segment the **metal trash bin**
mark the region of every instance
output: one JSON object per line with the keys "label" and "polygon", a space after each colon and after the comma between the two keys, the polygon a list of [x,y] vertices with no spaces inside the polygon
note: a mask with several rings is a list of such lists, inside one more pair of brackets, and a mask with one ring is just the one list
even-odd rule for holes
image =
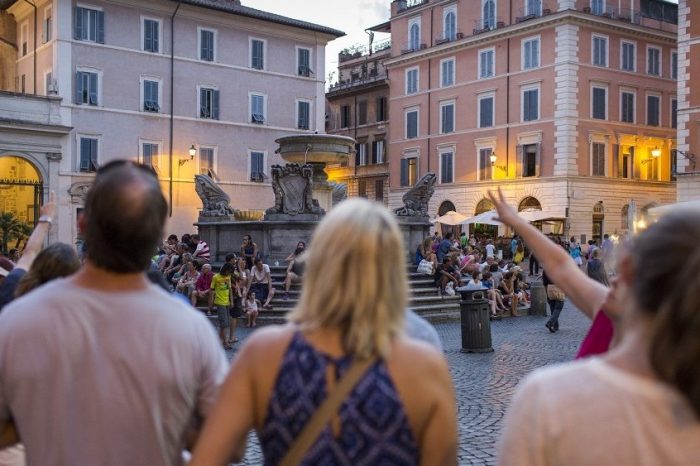
{"label": "metal trash bin", "polygon": [[536,283],[531,283],[530,294],[531,301],[530,306],[529,315],[534,316],[546,316],[547,314],[546,310],[547,302],[546,290],[542,283],[538,282]]}
{"label": "metal trash bin", "polygon": [[461,326],[461,337],[462,345],[461,352],[470,353],[476,353],[493,352],[490,322],[490,309],[485,287],[481,286],[465,286],[456,289],[461,295],[462,299],[460,302]]}

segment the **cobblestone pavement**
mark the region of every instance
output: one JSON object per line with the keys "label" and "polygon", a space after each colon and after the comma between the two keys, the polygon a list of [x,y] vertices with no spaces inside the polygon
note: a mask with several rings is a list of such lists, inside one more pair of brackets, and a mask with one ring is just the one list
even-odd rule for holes
{"label": "cobblestone pavement", "polygon": [[[560,331],[553,335],[544,327],[547,317],[521,317],[492,322],[493,353],[471,354],[461,353],[461,334],[459,322],[437,324],[436,328],[443,343],[455,386],[458,410],[459,438],[458,456],[460,465],[492,465],[496,463],[496,449],[503,418],[517,383],[527,374],[538,367],[571,360],[591,322],[567,302],[560,319]],[[251,434],[247,453],[243,465],[261,465],[263,461],[255,435]],[[239,332],[242,342],[250,332],[247,328]],[[229,356],[233,357],[234,352],[229,352]]]}

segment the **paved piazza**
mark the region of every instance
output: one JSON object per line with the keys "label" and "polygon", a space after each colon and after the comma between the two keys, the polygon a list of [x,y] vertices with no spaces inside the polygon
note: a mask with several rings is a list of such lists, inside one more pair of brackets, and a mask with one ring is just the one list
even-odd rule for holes
{"label": "paved piazza", "polygon": [[[436,328],[442,341],[455,385],[457,399],[459,431],[459,448],[458,453],[460,465],[495,465],[496,444],[504,415],[516,386],[523,377],[534,369],[545,365],[568,361],[572,359],[591,322],[567,302],[560,320],[561,330],[555,334],[550,334],[544,326],[547,317],[529,317],[509,318],[492,323],[492,329],[494,352],[483,354],[461,354],[461,335],[459,322],[437,324]],[[245,460],[242,464],[255,465],[263,463],[255,438],[252,434]],[[242,340],[251,333],[244,327],[239,335]]]}

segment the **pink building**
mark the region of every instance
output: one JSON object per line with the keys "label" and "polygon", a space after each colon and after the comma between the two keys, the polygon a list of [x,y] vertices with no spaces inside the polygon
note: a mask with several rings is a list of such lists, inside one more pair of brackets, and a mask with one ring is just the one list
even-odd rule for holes
{"label": "pink building", "polygon": [[[57,191],[59,202],[58,238],[70,243],[76,236],[75,219],[97,167],[115,158],[128,158],[152,165],[157,171],[172,209],[168,230],[178,234],[193,231],[201,203],[194,190],[194,174],[210,174],[230,196],[235,208],[259,213],[274,203],[269,177],[270,165],[283,162],[276,153],[276,138],[293,133],[324,131],[325,101],[325,45],[343,33],[334,29],[257,10],[241,4],[240,0],[155,0],[135,2],[131,0],[36,0],[32,2],[5,0],[1,2],[0,31],[3,40],[0,49],[2,90],[49,97],[46,108],[58,107],[60,124],[69,128],[69,134],[61,136],[59,147],[5,145],[0,148],[0,157],[12,157],[12,166],[32,166],[46,197],[49,190]],[[15,97],[2,100],[13,106]]]}
{"label": "pink building", "polygon": [[501,187],[510,201],[522,209],[542,210],[541,218],[567,219],[558,226],[547,226],[561,233],[591,237],[629,230],[629,209],[631,201],[641,210],[675,199],[675,134],[677,105],[677,5],[660,0],[507,0],[393,1],[390,22],[378,29],[392,31],[392,58],[384,62],[389,71],[391,124],[389,134],[390,206],[399,205],[403,192],[427,171],[438,173],[438,185],[431,204],[432,216],[452,209],[472,215],[491,208],[485,197],[487,190]]}

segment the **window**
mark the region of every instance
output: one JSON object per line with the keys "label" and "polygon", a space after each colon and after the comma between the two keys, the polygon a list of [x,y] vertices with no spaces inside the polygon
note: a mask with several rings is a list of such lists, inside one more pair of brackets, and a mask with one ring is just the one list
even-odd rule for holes
{"label": "window", "polygon": [[594,119],[607,120],[607,88],[594,86],[592,89],[591,101],[592,105],[591,116]]}
{"label": "window", "polygon": [[313,73],[311,69],[311,50],[307,48],[297,48],[297,71],[299,76],[303,76],[308,77]]}
{"label": "window", "polygon": [[536,68],[540,66],[540,41],[539,37],[535,38],[525,39],[522,42],[522,69],[531,69]]}
{"label": "window", "polygon": [[480,50],[479,53],[478,75],[480,79],[488,78],[494,76],[495,72],[494,66],[495,56],[495,49],[491,48],[490,49]]}
{"label": "window", "polygon": [[261,94],[250,93],[250,120],[252,123],[261,124],[265,123],[266,119],[265,104],[265,96]]}
{"label": "window", "polygon": [[199,90],[199,117],[205,119],[210,119],[219,120],[219,92],[217,89],[206,87],[201,87]]}
{"label": "window", "polygon": [[660,96],[649,95],[647,98],[647,125],[652,126],[660,126]]}
{"label": "window", "polygon": [[677,99],[673,98],[672,100],[671,98],[671,115],[670,119],[671,123],[671,128],[677,128],[677,118],[678,108]]}
{"label": "window", "polygon": [[20,86],[21,92],[23,95],[26,91],[26,75],[24,74],[22,74],[20,80],[21,88]]}
{"label": "window", "polygon": [[454,102],[444,102],[440,104],[440,113],[441,117],[440,124],[440,134],[445,134],[454,132],[455,122],[455,106]]}
{"label": "window", "polygon": [[263,182],[265,178],[265,153],[258,151],[250,151],[250,177],[251,181],[259,182]]}
{"label": "window", "polygon": [[671,58],[670,63],[671,61],[671,67],[670,74],[672,79],[678,79],[678,53],[676,52],[672,52],[671,54]]}
{"label": "window", "polygon": [[660,76],[661,66],[661,49],[654,47],[647,47],[647,74],[651,75]]}
{"label": "window", "polygon": [[628,71],[632,72],[636,71],[636,44],[631,42],[621,41],[621,70]]}
{"label": "window", "polygon": [[540,143],[530,144],[518,146],[518,155],[520,156],[521,176],[524,177],[532,177],[539,176]]}
{"label": "window", "polygon": [[483,28],[486,29],[494,29],[496,25],[495,0],[487,0],[483,2],[482,16]]}
{"label": "window", "polygon": [[99,105],[98,97],[99,93],[98,84],[99,86],[98,73],[89,71],[78,71],[76,74],[76,90],[75,103],[79,105],[85,104],[95,106]]}
{"label": "window", "polygon": [[145,52],[159,53],[160,37],[160,21],[154,19],[142,18],[142,30],[143,40],[142,47]]}
{"label": "window", "polygon": [[451,150],[447,151],[440,152],[440,183],[453,183],[453,170],[454,152]]}
{"label": "window", "polygon": [[421,17],[417,17],[409,20],[409,35],[408,40],[409,44],[408,49],[412,51],[418,50],[420,46],[420,21]]}
{"label": "window", "polygon": [[604,0],[591,0],[591,12],[596,15],[602,15],[605,11],[605,4]]}
{"label": "window", "polygon": [[417,165],[417,157],[406,157],[401,160],[401,169],[400,173],[401,179],[401,186],[405,187],[408,186],[412,186],[416,183],[418,174]]}
{"label": "window", "polygon": [[311,104],[309,101],[305,101],[299,100],[297,103],[297,128],[299,129],[308,130],[310,127],[310,112]]}
{"label": "window", "polygon": [[157,143],[147,142],[142,142],[142,158],[141,163],[151,167],[158,171],[159,159],[160,152],[159,151],[159,146]]}
{"label": "window", "polygon": [[621,94],[621,118],[620,118],[622,122],[631,123],[635,123],[635,94],[631,92],[622,91]]}
{"label": "window", "polygon": [[44,9],[43,32],[43,42],[46,43],[52,40],[53,34],[52,6],[48,6]]}
{"label": "window", "polygon": [[479,148],[478,169],[478,180],[488,180],[492,179],[492,170],[490,158],[492,154],[493,150],[492,148]]}
{"label": "window", "polygon": [[265,41],[258,39],[250,39],[251,67],[259,70],[263,70],[265,65],[264,59],[265,51]]}
{"label": "window", "polygon": [[358,197],[365,198],[367,198],[367,184],[366,180],[358,180]]}
{"label": "window", "polygon": [[379,180],[375,180],[375,199],[376,201],[383,202],[384,198],[384,181],[380,179]]}
{"label": "window", "polygon": [[542,16],[542,0],[526,0],[526,16]]}
{"label": "window", "polygon": [[160,103],[160,98],[159,91],[160,85],[159,81],[154,80],[144,79],[143,82],[143,111],[152,112],[159,112],[160,110],[159,101]]}
{"label": "window", "polygon": [[535,88],[522,89],[522,121],[534,121],[539,119],[539,87]]}
{"label": "window", "polygon": [[624,150],[619,160],[618,171],[618,176],[627,179],[632,178],[634,169],[634,145]]}
{"label": "window", "polygon": [[214,30],[199,28],[199,59],[203,61],[207,61],[212,62],[215,60],[215,41],[216,35]]}
{"label": "window", "polygon": [[372,146],[372,164],[383,164],[385,156],[384,157],[385,145],[384,140],[379,140],[373,141]]}
{"label": "window", "polygon": [[605,176],[605,163],[606,143],[594,142],[591,145],[591,176]]}
{"label": "window", "polygon": [[343,128],[348,128],[350,123],[350,106],[348,105],[342,105],[340,111],[340,127]]}
{"label": "window", "polygon": [[418,116],[419,112],[417,108],[406,112],[406,139],[418,138]]}
{"label": "window", "polygon": [[367,123],[368,104],[366,100],[365,100],[358,102],[358,125],[366,125]]}
{"label": "window", "polygon": [[28,23],[24,22],[20,27],[20,41],[21,45],[20,52],[22,57],[28,55]]}
{"label": "window", "polygon": [[406,69],[406,94],[413,94],[418,92],[419,88],[419,69],[417,68]]}
{"label": "window", "polygon": [[608,67],[608,37],[594,35],[592,38],[592,63],[597,66]]}
{"label": "window", "polygon": [[444,9],[443,12],[443,20],[444,34],[443,38],[450,41],[454,41],[456,38],[456,7],[452,6]]}
{"label": "window", "polygon": [[98,167],[98,139],[93,137],[85,137],[81,136],[79,139],[79,172],[95,172]]}
{"label": "window", "polygon": [[363,166],[367,164],[367,142],[356,143],[355,150],[355,166]]}
{"label": "window", "polygon": [[451,59],[446,59],[441,61],[441,87],[446,87],[454,85],[455,79],[455,61],[452,57]]}
{"label": "window", "polygon": [[493,94],[478,96],[478,116],[477,114],[479,128],[485,128],[494,126],[494,105],[495,97]]}
{"label": "window", "polygon": [[387,116],[387,97],[379,97],[376,101],[376,121],[378,122],[385,121]]}
{"label": "window", "polygon": [[198,151],[199,159],[199,174],[206,175],[216,179],[216,177],[214,174],[215,164],[215,149],[212,147],[199,147]]}
{"label": "window", "polygon": [[75,7],[74,32],[74,39],[94,42],[99,43],[104,43],[104,12],[99,10],[91,9],[83,7]]}

